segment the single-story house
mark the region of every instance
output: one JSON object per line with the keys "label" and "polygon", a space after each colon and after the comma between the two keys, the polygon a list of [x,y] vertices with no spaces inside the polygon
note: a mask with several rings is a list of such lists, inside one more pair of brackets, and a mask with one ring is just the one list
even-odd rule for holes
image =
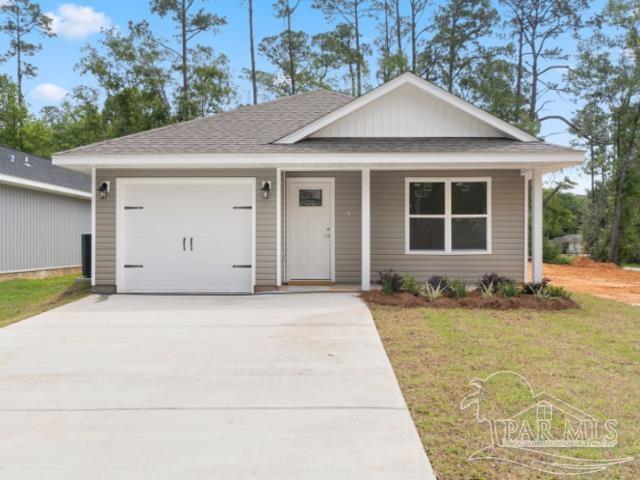
{"label": "single-story house", "polygon": [[50,160],[37,157],[0,145],[0,279],[21,276],[46,275],[71,270],[76,271],[81,263],[81,234],[91,233],[91,181],[88,175],[53,165]]}
{"label": "single-story house", "polygon": [[251,292],[295,284],[356,284],[366,291],[378,277],[377,271],[389,269],[415,275],[420,281],[437,274],[473,281],[490,271],[522,281],[527,277],[528,181],[532,182],[533,278],[542,278],[542,174],[581,163],[583,152],[542,142],[533,136],[408,72],[358,98],[328,91],[314,91],[74,149],[53,155],[56,164],[90,173],[93,179],[94,285],[98,292]]}

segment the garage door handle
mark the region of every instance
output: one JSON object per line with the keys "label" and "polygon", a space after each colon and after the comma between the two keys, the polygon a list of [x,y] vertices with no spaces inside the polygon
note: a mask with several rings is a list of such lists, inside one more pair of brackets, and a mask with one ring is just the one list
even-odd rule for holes
{"label": "garage door handle", "polygon": [[252,206],[234,206],[233,209],[250,210],[252,209]]}
{"label": "garage door handle", "polygon": [[233,265],[233,268],[250,268],[253,266],[249,265]]}
{"label": "garage door handle", "polygon": [[186,251],[186,237],[183,237],[183,251]]}
{"label": "garage door handle", "polygon": [[193,251],[193,237],[191,237],[190,240],[190,250]]}

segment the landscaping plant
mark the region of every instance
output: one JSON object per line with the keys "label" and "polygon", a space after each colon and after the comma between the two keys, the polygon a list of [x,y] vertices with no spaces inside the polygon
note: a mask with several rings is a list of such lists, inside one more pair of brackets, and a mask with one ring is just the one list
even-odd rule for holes
{"label": "landscaping plant", "polygon": [[547,285],[545,289],[545,293],[548,297],[555,298],[559,298],[570,299],[572,294],[562,287],[550,285]]}
{"label": "landscaping plant", "polygon": [[480,282],[479,286],[479,290],[481,294],[482,297],[487,298],[491,297],[494,295],[495,291],[495,287],[493,283],[488,283],[488,284]]}
{"label": "landscaping plant", "polygon": [[514,281],[509,279],[501,284],[498,288],[498,290],[504,297],[509,298],[518,296],[519,290],[517,283]]}
{"label": "landscaping plant", "polygon": [[459,279],[455,279],[448,282],[448,287],[450,292],[453,297],[458,299],[463,298],[467,296],[467,287],[465,282]]}
{"label": "landscaping plant", "polygon": [[482,289],[482,287],[487,287],[491,285],[493,286],[493,290],[494,292],[499,288],[502,283],[509,281],[509,279],[505,277],[501,276],[496,273],[485,273],[481,279],[479,284],[479,288]]}
{"label": "landscaping plant", "polygon": [[379,272],[379,277],[378,284],[382,286],[383,292],[388,295],[402,291],[403,279],[400,274],[391,270],[387,270]]}
{"label": "landscaping plant", "polygon": [[441,283],[436,286],[426,281],[425,288],[425,296],[429,302],[433,302],[442,297],[444,293],[444,290]]}
{"label": "landscaping plant", "polygon": [[449,281],[446,277],[440,276],[434,275],[436,276],[432,276],[427,280],[427,284],[428,284],[435,289],[436,289],[440,288],[444,294],[448,289],[448,285]]}
{"label": "landscaping plant", "polygon": [[403,279],[402,288],[405,292],[409,293],[415,296],[419,295],[419,289],[417,281],[415,277],[409,274],[406,274]]}
{"label": "landscaping plant", "polygon": [[535,295],[540,292],[545,290],[549,283],[549,279],[544,278],[539,282],[529,282],[524,284],[522,291],[523,294],[528,294]]}

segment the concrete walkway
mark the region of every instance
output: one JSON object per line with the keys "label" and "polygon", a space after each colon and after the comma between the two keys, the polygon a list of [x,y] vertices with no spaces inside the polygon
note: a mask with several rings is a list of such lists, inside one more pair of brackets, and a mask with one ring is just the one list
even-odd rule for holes
{"label": "concrete walkway", "polygon": [[245,297],[93,296],[0,330],[0,479],[225,479],[332,480],[435,479],[366,306],[351,294],[293,294]]}

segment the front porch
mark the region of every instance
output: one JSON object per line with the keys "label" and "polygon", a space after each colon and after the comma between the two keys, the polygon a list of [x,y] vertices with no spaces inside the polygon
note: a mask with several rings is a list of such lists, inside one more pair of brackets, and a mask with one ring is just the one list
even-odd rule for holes
{"label": "front porch", "polygon": [[[534,280],[542,280],[542,169],[515,170],[497,169],[433,170],[409,168],[397,169],[368,167],[323,170],[277,168],[276,183],[276,290],[283,292],[314,291],[367,291],[376,282],[378,270],[392,269],[402,274],[409,273],[422,282],[432,275],[444,275],[473,282],[484,273],[497,272],[523,282],[531,276]],[[479,216],[487,218],[487,251],[463,251],[421,252],[409,251],[409,227],[407,179],[425,179],[452,182],[488,179],[487,213]],[[331,237],[330,264],[324,275],[317,278],[298,278],[292,266],[292,228],[295,220],[292,216],[293,200],[300,202],[301,189],[292,194],[291,184],[300,181],[332,180],[330,233]],[[527,234],[531,231],[531,272],[527,264],[529,256]],[[312,202],[312,192],[305,191],[305,202]],[[450,226],[446,233],[448,245],[452,244]],[[275,289],[256,287],[256,293]],[[529,229],[529,211],[532,225]],[[307,184],[315,188],[319,185]]]}

